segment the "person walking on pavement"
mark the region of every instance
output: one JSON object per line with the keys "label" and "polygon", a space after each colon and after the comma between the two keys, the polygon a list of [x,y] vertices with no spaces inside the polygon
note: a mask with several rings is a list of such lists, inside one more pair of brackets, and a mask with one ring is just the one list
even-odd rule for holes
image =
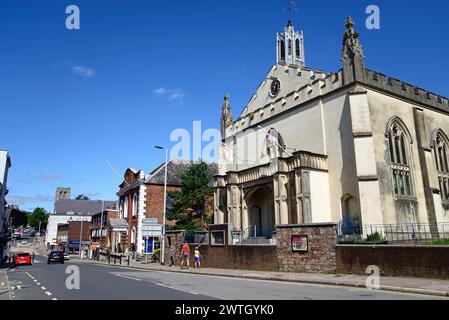
{"label": "person walking on pavement", "polygon": [[176,248],[175,250],[174,246],[171,246],[170,250],[169,251],[170,260],[170,264],[169,266],[171,267],[175,265],[175,264]]}
{"label": "person walking on pavement", "polygon": [[201,267],[201,261],[202,255],[201,255],[199,250],[199,246],[198,245],[195,249],[194,253],[195,259],[195,269],[200,269]]}
{"label": "person walking on pavement", "polygon": [[184,261],[186,262],[187,266],[186,268],[189,269],[190,259],[190,246],[186,243],[188,242],[184,242],[184,243],[181,250],[182,261],[181,264],[181,269],[183,269],[183,265]]}
{"label": "person walking on pavement", "polygon": [[33,251],[31,256],[32,260],[32,264],[34,264],[35,258],[35,252]]}

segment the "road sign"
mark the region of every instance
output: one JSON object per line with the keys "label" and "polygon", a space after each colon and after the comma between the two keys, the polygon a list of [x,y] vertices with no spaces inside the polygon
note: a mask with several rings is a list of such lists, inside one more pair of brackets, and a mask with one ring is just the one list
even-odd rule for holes
{"label": "road sign", "polygon": [[142,222],[143,225],[157,225],[158,223],[158,219],[156,218],[150,218],[146,219],[143,219]]}
{"label": "road sign", "polygon": [[163,225],[153,224],[142,225],[142,237],[162,237],[163,231]]}

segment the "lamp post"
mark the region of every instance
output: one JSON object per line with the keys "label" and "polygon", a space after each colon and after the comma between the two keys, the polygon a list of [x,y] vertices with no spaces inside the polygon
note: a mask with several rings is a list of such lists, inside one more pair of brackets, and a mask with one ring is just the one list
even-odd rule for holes
{"label": "lamp post", "polygon": [[162,236],[161,255],[161,264],[164,264],[165,260],[165,235],[166,215],[166,211],[167,191],[167,182],[168,152],[168,148],[166,148],[159,146],[155,146],[155,148],[161,150],[165,150],[166,155],[165,162],[165,168],[164,189],[164,201],[163,205],[164,209],[163,216]]}
{"label": "lamp post", "polygon": [[83,224],[83,220],[81,220],[80,236],[79,250],[80,258],[81,260],[83,256],[82,255],[82,238]]}
{"label": "lamp post", "polygon": [[104,206],[104,200],[101,200],[102,202],[101,216],[100,223],[100,235],[99,240],[100,238],[99,243],[101,247],[102,234],[103,232],[103,222]]}

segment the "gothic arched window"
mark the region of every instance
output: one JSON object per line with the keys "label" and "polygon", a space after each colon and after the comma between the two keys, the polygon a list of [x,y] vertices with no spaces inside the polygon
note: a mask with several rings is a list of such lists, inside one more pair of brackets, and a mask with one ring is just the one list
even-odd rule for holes
{"label": "gothic arched window", "polygon": [[411,139],[406,128],[399,119],[395,119],[388,127],[387,138],[388,138],[391,174],[393,189],[395,196],[411,197],[413,194],[411,164],[409,153],[409,146],[411,143]]}
{"label": "gothic arched window", "polygon": [[292,54],[292,41],[290,40],[288,40],[288,55],[291,56]]}
{"label": "gothic arched window", "polygon": [[296,55],[297,59],[300,59],[301,58],[300,47],[300,43],[299,39],[296,39]]}
{"label": "gothic arched window", "polygon": [[439,183],[441,197],[444,202],[449,202],[449,175],[448,152],[448,140],[445,134],[439,129],[434,136],[433,140],[434,154],[436,165]]}
{"label": "gothic arched window", "polygon": [[284,40],[281,40],[280,45],[280,52],[281,50],[280,54],[281,60],[285,60],[285,44]]}

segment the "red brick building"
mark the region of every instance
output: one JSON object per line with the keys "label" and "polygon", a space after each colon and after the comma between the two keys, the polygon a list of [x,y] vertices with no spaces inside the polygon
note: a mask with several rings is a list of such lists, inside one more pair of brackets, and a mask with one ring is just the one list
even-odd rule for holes
{"label": "red brick building", "polygon": [[[127,169],[124,176],[124,181],[119,185],[120,190],[117,194],[119,197],[119,218],[128,220],[128,234],[126,239],[122,239],[122,245],[130,250],[134,247],[138,253],[143,252],[145,241],[142,236],[142,229],[143,219],[157,219],[158,224],[162,224],[163,222],[165,164],[163,164],[145,176],[144,171],[131,168]],[[192,161],[172,160],[168,162],[167,171],[167,190],[172,191],[180,189],[182,177],[193,163]],[[212,176],[216,174],[217,168],[215,164],[210,164],[209,169]],[[210,208],[212,214],[213,208]]]}
{"label": "red brick building", "polygon": [[109,224],[110,219],[117,219],[119,216],[118,210],[118,206],[111,209],[107,209],[92,216],[92,219],[90,227],[90,240],[91,244],[98,244],[102,248],[112,248],[116,245],[111,242],[110,227],[110,222]]}
{"label": "red brick building", "polygon": [[82,245],[88,245],[90,238],[90,223],[85,221],[70,221],[66,224],[59,224],[57,228],[57,234],[56,238],[57,240],[57,244],[61,250],[67,248],[70,250],[77,251],[79,250],[80,240],[82,241]]}

